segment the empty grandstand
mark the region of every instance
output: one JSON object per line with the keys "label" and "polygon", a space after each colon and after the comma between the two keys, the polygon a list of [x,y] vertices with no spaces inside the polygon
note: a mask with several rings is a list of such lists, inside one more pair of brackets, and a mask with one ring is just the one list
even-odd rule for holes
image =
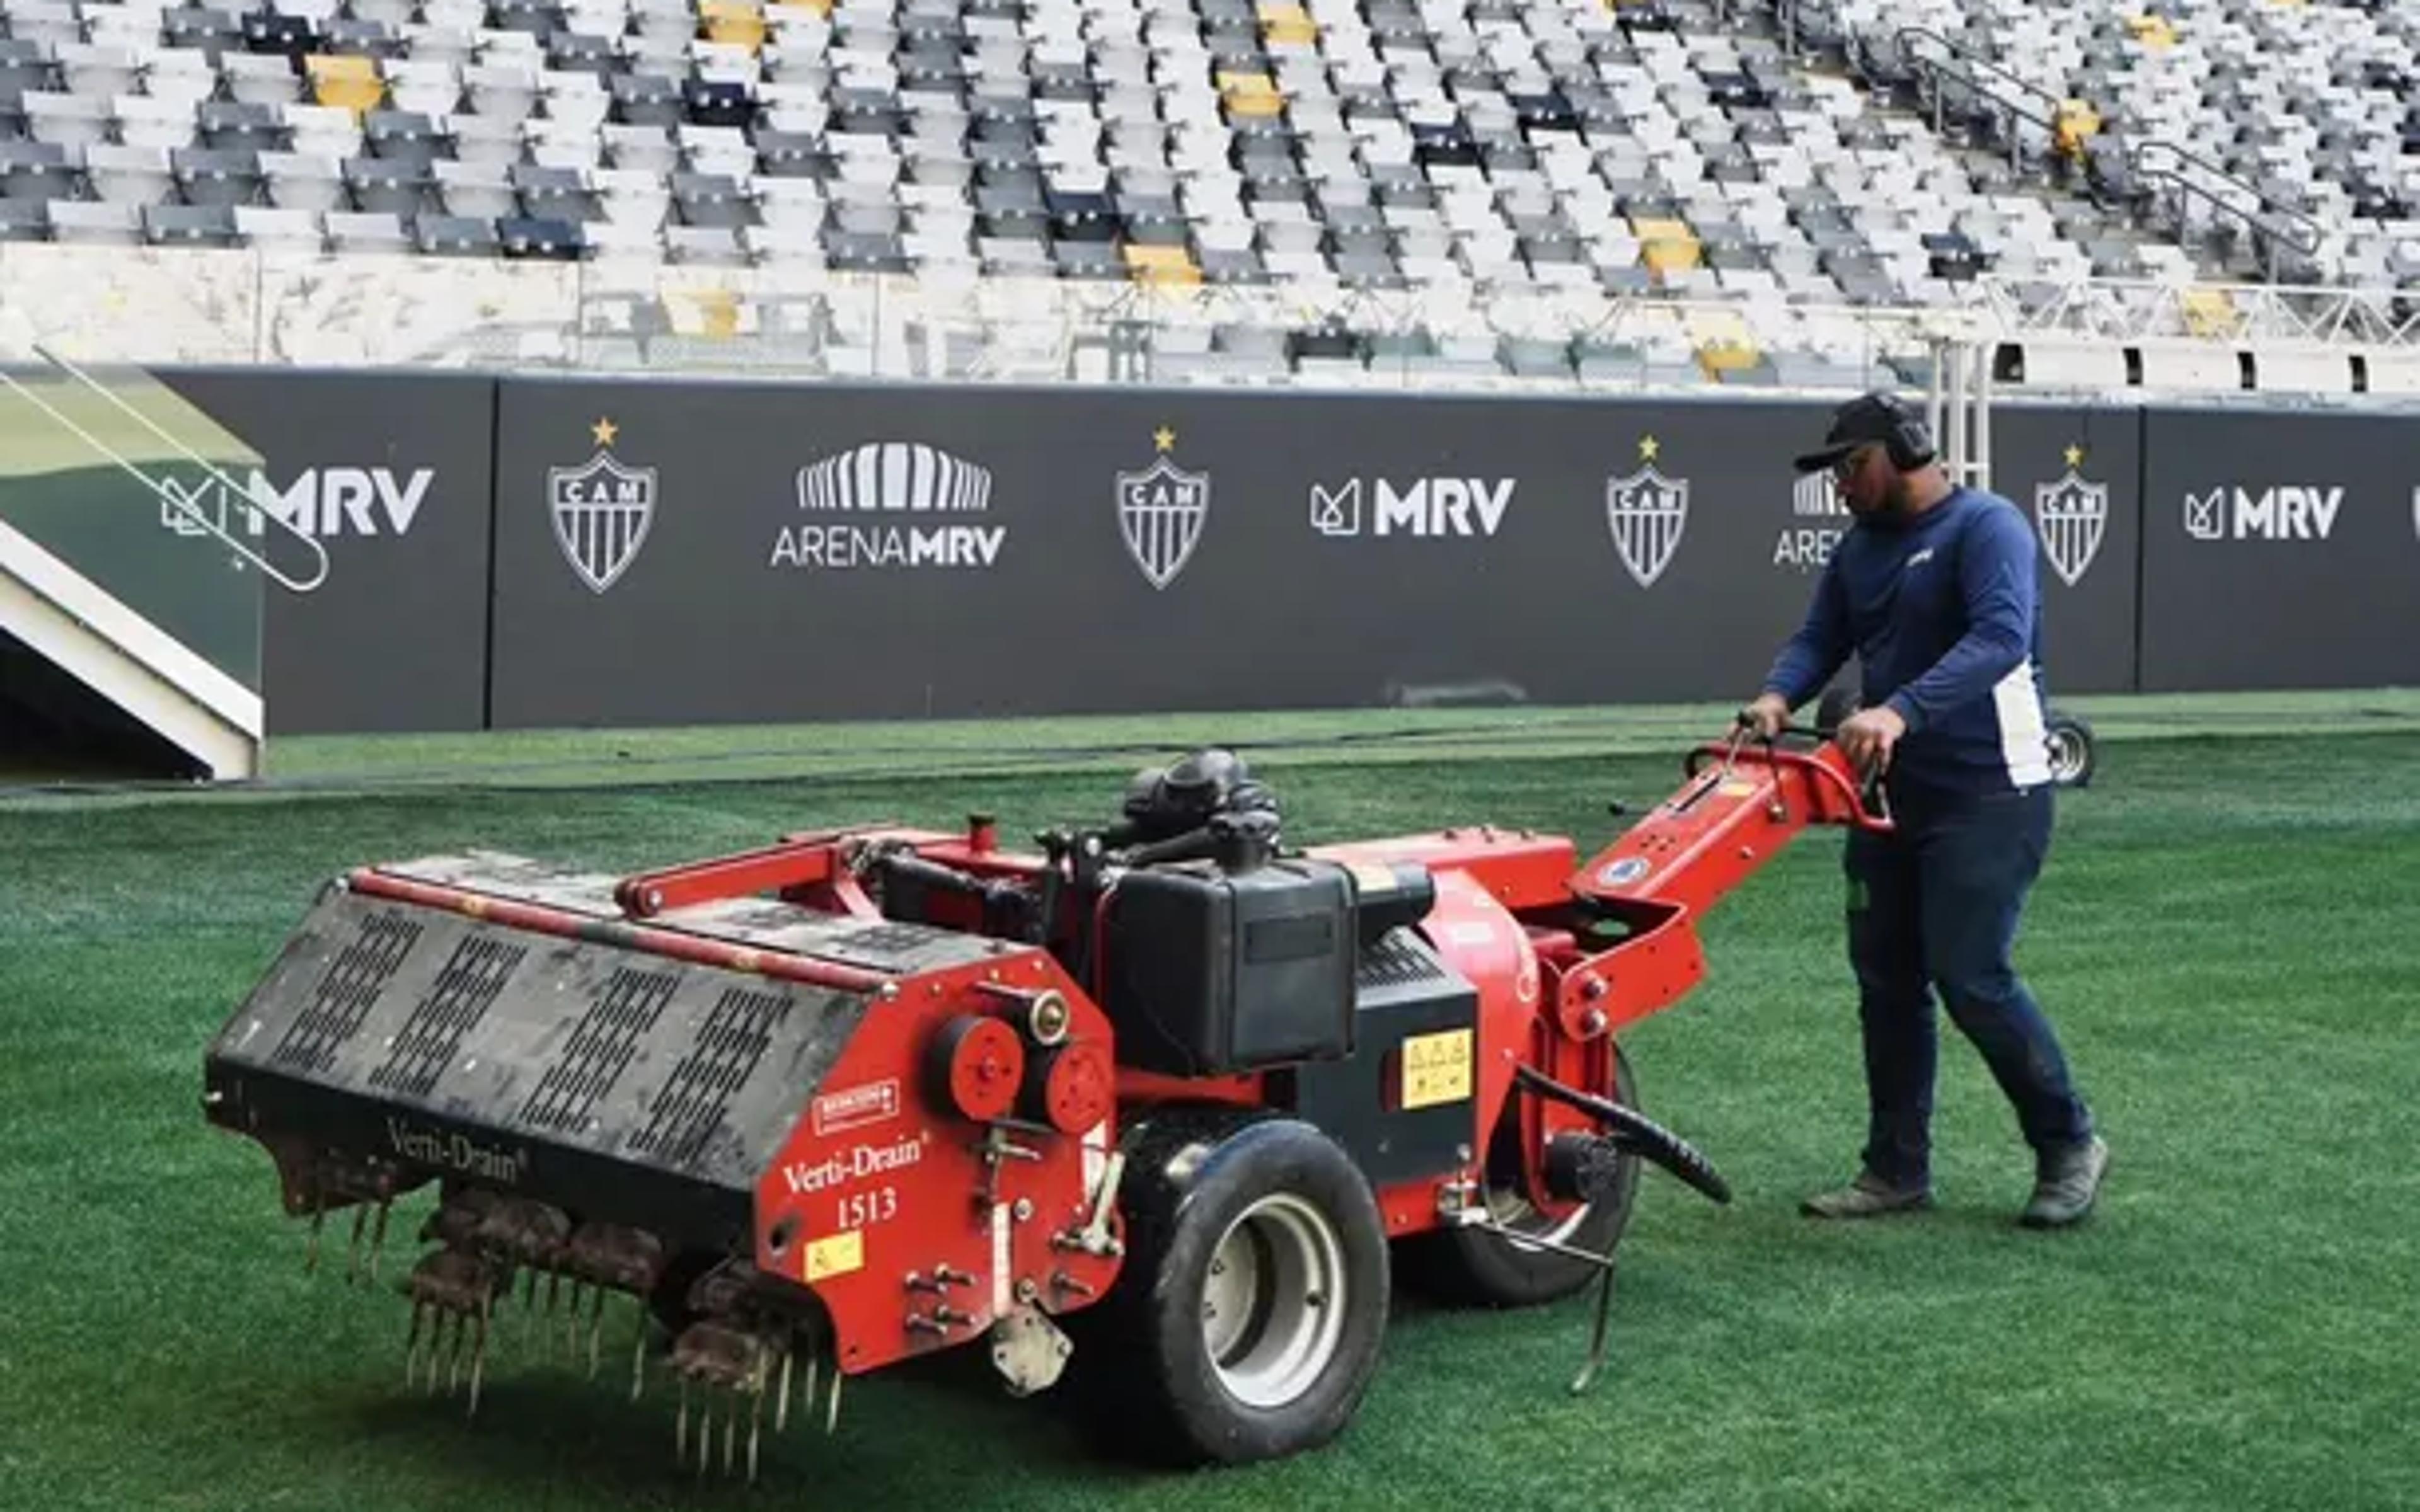
{"label": "empty grandstand", "polygon": [[[848,375],[1831,386],[1927,379],[1944,340],[1988,342],[2009,382],[2155,386],[2399,392],[2419,262],[2411,8],[2239,1],[1767,0],[278,0],[248,9],[152,0],[0,0],[0,244],[9,350],[38,340],[142,361],[443,361],[663,366],[699,360]],[[2279,359],[2245,385],[2242,352]]]}

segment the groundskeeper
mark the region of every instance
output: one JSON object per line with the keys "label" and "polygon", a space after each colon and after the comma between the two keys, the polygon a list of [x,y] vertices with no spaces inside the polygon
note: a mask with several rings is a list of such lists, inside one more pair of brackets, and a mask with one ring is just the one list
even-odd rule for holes
{"label": "groundskeeper", "polygon": [[1885,790],[1896,825],[1890,833],[1852,831],[1846,848],[1848,948],[1857,984],[1870,1119],[1860,1171],[1846,1187],[1808,1197],[1803,1210],[1813,1217],[1855,1219],[1931,1206],[1931,1132],[1937,1058],[1934,990],[2008,1097],[2036,1160],[2036,1183],[2020,1221],[2036,1228],[2071,1225],[2092,1210],[2110,1156],[2050,1022],[2009,958],[2025,901],[2047,855],[2054,821],[2034,532],[2009,499],[1949,480],[1923,418],[1888,393],[1859,396],[1837,409],[1822,446],[1794,459],[1800,474],[1827,471],[1852,519],[1822,573],[1802,627],[1783,645],[1743,719],[1769,739],[1856,654],[1863,672],[1860,707],[1834,735],[1844,755]]}

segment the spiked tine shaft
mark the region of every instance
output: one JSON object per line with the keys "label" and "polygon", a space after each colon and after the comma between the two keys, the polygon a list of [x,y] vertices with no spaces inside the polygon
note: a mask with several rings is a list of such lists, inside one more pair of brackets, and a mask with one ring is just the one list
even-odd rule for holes
{"label": "spiked tine shaft", "polygon": [[315,1206],[312,1218],[309,1244],[306,1256],[306,1273],[317,1273],[320,1238],[324,1217],[325,1206]]}
{"label": "spiked tine shaft", "polygon": [[841,1391],[844,1376],[835,1361],[828,1410],[826,1427],[828,1436],[835,1431],[840,1407]]}
{"label": "spiked tine shaft", "polygon": [[640,1399],[643,1388],[645,1342],[645,1321],[643,1312],[634,1330],[633,1366],[630,1400],[634,1403]]}
{"label": "spiked tine shaft", "polygon": [[349,1242],[345,1278],[348,1285],[355,1283],[359,1271],[360,1253],[368,1213],[366,1206],[357,1205]]}
{"label": "spiked tine shaft", "polygon": [[593,1289],[589,1336],[589,1377],[593,1380],[599,1370],[603,1308],[605,1300],[605,1288],[597,1287]]}
{"label": "spiked tine shaft", "polygon": [[688,1394],[687,1383],[685,1380],[680,1383],[678,1411],[676,1416],[676,1465],[685,1464],[687,1457],[686,1450],[688,1424]]}
{"label": "spiked tine shaft", "polygon": [[413,1380],[425,1306],[423,1303],[415,1300],[412,1306],[411,1325],[407,1339],[406,1361],[406,1385],[408,1390]]}
{"label": "spiked tine shaft", "polygon": [[368,1278],[371,1285],[375,1285],[392,1203],[392,1197],[380,1202],[378,1211],[369,1261]]}
{"label": "spiked tine shaft", "polygon": [[477,1322],[476,1344],[472,1371],[467,1416],[475,1417],[483,1377],[484,1361],[487,1346],[489,1318],[487,1302],[483,1301]]}
{"label": "spiked tine shaft", "polygon": [[788,1412],[788,1405],[792,1383],[792,1352],[785,1349],[783,1353],[776,1410],[775,1430],[778,1434],[785,1429]]}
{"label": "spiked tine shaft", "polygon": [[748,1482],[752,1487],[755,1484],[758,1473],[761,1424],[764,1391],[764,1377],[759,1374],[750,1413],[751,1423],[747,1453]]}

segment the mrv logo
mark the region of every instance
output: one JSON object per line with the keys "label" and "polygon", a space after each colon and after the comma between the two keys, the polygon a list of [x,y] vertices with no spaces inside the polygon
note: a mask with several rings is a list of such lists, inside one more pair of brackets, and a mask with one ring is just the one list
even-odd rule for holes
{"label": "mrv logo", "polygon": [[886,1146],[861,1145],[816,1163],[795,1162],[783,1167],[783,1175],[791,1194],[799,1196],[815,1194],[857,1179],[906,1168],[921,1162],[923,1147],[920,1137],[908,1136]]}
{"label": "mrv logo", "polygon": [[266,532],[265,512],[297,532],[312,537],[405,535],[412,525],[434,481],[434,470],[333,467],[303,470],[282,486],[258,469],[251,470],[240,500],[230,497],[234,490],[217,477],[161,477],[161,525],[176,533],[194,537],[208,533],[203,519],[223,533],[245,532],[257,538]]}
{"label": "mrv logo", "polygon": [[2258,539],[2271,541],[2328,539],[2346,492],[2341,486],[2322,487],[2288,486],[2265,488],[2256,493],[2241,486],[2213,488],[2203,494],[2189,492],[2184,497],[2184,527],[2189,536],[2205,541]]}
{"label": "mrv logo", "polygon": [[778,531],[768,565],[839,570],[864,567],[987,568],[997,562],[1007,531],[1001,526],[858,517],[981,515],[988,509],[993,483],[990,471],[923,443],[871,442],[800,468],[795,480],[799,510],[843,517],[829,523],[801,524]]}
{"label": "mrv logo", "polygon": [[[1434,478],[1401,484],[1386,479],[1369,480],[1368,534],[1429,538],[1494,536],[1510,506],[1516,480]],[[1313,483],[1310,493],[1311,523],[1320,534],[1335,538],[1364,534],[1365,479],[1353,479],[1335,488]]]}
{"label": "mrv logo", "polygon": [[441,1133],[392,1118],[385,1121],[390,1149],[398,1156],[419,1164],[476,1176],[484,1180],[510,1185],[519,1184],[527,1166],[527,1150],[509,1151],[482,1144],[459,1133]]}

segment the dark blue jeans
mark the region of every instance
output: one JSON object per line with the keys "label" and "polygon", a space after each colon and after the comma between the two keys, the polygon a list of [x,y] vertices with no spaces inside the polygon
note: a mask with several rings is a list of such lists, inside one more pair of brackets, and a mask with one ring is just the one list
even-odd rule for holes
{"label": "dark blue jeans", "polygon": [[1934,990],[2013,1106],[2021,1133],[2039,1156],[2088,1137],[2093,1125],[2051,1025],[2010,961],[2024,902],[2047,855],[2053,825],[2054,788],[2045,784],[2024,793],[1947,802],[1894,793],[1895,835],[1850,831],[1844,864],[1849,886],[1848,944],[1858,985],[1870,1115],[1865,1165],[1877,1175],[1908,1186],[1930,1181],[1930,1135],[1938,1054]]}

